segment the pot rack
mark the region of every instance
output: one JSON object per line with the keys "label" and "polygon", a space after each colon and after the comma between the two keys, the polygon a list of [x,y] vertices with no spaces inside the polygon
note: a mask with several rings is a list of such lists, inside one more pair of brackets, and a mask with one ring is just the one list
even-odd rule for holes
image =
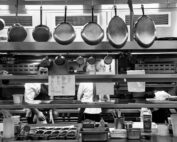
{"label": "pot rack", "polygon": [[108,53],[114,55],[118,54],[122,52],[129,52],[133,54],[168,54],[166,53],[176,54],[177,52],[177,40],[169,41],[170,40],[165,40],[163,41],[155,41],[153,45],[149,48],[144,49],[137,44],[136,41],[130,41],[126,43],[124,47],[119,49],[113,47],[108,43],[110,42],[101,42],[100,44],[92,46],[87,44],[83,42],[74,42],[68,45],[61,45],[55,42],[0,42],[0,54],[12,53],[17,54],[30,54],[34,55],[40,53],[45,55],[52,54],[54,55],[60,53],[64,53],[68,55],[71,54],[83,54],[85,53],[92,54],[92,53],[97,55],[102,54],[104,55]]}

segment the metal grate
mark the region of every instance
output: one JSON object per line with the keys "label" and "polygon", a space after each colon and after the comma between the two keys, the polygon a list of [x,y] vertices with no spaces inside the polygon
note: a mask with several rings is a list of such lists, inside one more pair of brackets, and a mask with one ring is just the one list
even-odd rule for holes
{"label": "metal grate", "polygon": [[[91,16],[67,16],[66,20],[68,20],[66,21],[74,26],[83,26],[87,23],[91,21],[92,17],[91,19]],[[64,21],[64,17],[62,16],[56,16],[55,19],[55,25],[56,25]],[[97,20],[97,16],[94,16],[94,20],[96,23]]]}
{"label": "metal grate", "polygon": [[0,16],[0,18],[4,19],[4,20],[6,24],[6,26],[12,26],[13,24],[18,22],[19,23],[24,26],[32,26],[32,16],[18,16],[18,20],[17,22],[16,16]]}
{"label": "metal grate", "polygon": [[[168,19],[169,15],[170,14],[151,14],[147,16],[151,17],[155,24],[156,25],[168,25],[169,23]],[[128,26],[130,23],[130,15],[126,15],[125,17],[125,21]],[[137,21],[139,17],[143,16],[141,15],[134,15],[134,21]]]}

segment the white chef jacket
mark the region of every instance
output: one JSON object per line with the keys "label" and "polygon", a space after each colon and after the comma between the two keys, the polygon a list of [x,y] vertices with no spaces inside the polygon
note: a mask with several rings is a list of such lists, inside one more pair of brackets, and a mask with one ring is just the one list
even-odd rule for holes
{"label": "white chef jacket", "polygon": [[[41,88],[41,83],[25,83],[24,87],[25,85],[25,93],[24,98],[25,102],[29,103],[30,104],[37,104],[41,103],[41,100],[33,100],[39,95]],[[47,124],[47,121],[46,120],[42,121],[39,121],[38,119],[37,123],[46,124]],[[27,115],[31,115],[31,111],[30,114]],[[29,111],[29,109],[26,110]]]}
{"label": "white chef jacket", "polygon": [[38,100],[35,100],[34,102],[34,98],[35,98],[39,95],[41,87],[41,83],[26,83],[25,86],[25,93],[24,97],[25,101],[26,102],[30,104],[38,104],[42,101]]}
{"label": "white chef jacket", "polygon": [[[80,100],[82,102],[86,102],[90,103],[88,102],[93,102],[93,83],[88,82],[86,83],[80,83],[79,86],[77,96],[78,100]],[[97,114],[101,113],[101,108],[86,108],[84,112],[84,113],[93,114]]]}

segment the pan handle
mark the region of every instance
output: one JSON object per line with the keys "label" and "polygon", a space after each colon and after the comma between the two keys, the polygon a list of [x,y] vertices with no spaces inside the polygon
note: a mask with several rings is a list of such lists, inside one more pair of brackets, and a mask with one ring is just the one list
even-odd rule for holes
{"label": "pan handle", "polygon": [[64,19],[64,23],[66,23],[67,11],[67,6],[65,4],[65,12]]}
{"label": "pan handle", "polygon": [[19,2],[20,1],[16,0],[16,6],[15,4],[16,10],[16,23],[18,23],[19,22],[18,17],[18,8]]}
{"label": "pan handle", "polygon": [[130,40],[133,41],[134,37],[133,38],[134,30],[133,32],[134,24],[134,14],[133,7],[132,0],[128,0],[127,4],[128,4],[130,11]]}
{"label": "pan handle", "polygon": [[117,16],[117,8],[115,4],[114,6],[115,16]]}
{"label": "pan handle", "polygon": [[91,8],[92,12],[92,22],[94,22],[94,8],[93,4]]}
{"label": "pan handle", "polygon": [[143,15],[145,15],[144,12],[144,6],[145,5],[141,4],[141,7]]}
{"label": "pan handle", "polygon": [[43,16],[42,13],[42,4],[40,7],[40,25],[42,25],[42,19],[43,21],[42,16]]}

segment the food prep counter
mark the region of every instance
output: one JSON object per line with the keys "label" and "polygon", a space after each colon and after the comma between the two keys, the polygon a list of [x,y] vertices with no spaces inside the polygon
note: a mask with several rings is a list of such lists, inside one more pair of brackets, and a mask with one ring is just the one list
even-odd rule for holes
{"label": "food prep counter", "polygon": [[[177,137],[167,136],[151,136],[151,138],[149,139],[131,140],[125,139],[109,139],[108,142],[175,142],[177,141]],[[81,142],[81,139],[77,140],[40,140],[40,142]],[[9,140],[2,140],[5,142],[10,142],[8,141],[15,142],[22,142],[22,141]],[[39,142],[39,140],[35,140],[31,141],[27,140],[24,140],[23,142]]]}

